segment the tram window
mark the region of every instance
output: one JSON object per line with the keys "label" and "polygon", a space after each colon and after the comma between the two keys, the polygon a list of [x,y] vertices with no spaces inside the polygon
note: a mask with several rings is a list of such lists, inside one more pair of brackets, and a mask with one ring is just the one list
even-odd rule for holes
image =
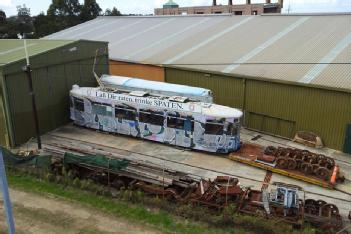
{"label": "tram window", "polygon": [[192,131],[193,133],[194,129],[194,119],[192,118],[187,118],[185,122],[184,129],[187,131]]}
{"label": "tram window", "polygon": [[84,101],[82,99],[74,98],[74,106],[76,110],[84,112]]}
{"label": "tram window", "polygon": [[162,114],[161,116],[161,112],[148,112],[140,111],[139,114],[139,121],[145,123],[147,123],[155,125],[163,126],[164,124],[164,118]]}
{"label": "tram window", "polygon": [[214,122],[207,122],[205,125],[205,134],[208,134],[219,135],[223,134],[223,124]]}
{"label": "tram window", "polygon": [[136,115],[135,110],[120,108],[115,108],[115,117],[119,119],[131,120],[135,120],[136,119]]}
{"label": "tram window", "polygon": [[106,116],[112,116],[112,107],[108,105],[104,104],[94,103],[92,105],[92,113],[94,114]]}
{"label": "tram window", "polygon": [[226,134],[234,136],[238,134],[238,130],[236,125],[231,123],[228,125],[228,131],[227,131],[228,133]]}
{"label": "tram window", "polygon": [[168,117],[167,120],[167,127],[180,129],[184,129],[184,124],[185,120],[183,119],[178,118],[174,117]]}

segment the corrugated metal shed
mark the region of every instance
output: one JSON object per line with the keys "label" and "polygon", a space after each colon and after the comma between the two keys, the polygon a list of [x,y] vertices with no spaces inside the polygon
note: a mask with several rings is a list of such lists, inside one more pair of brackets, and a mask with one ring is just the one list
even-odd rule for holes
{"label": "corrugated metal shed", "polygon": [[109,47],[110,59],[164,65],[174,65],[182,67],[272,79],[278,81],[282,80],[338,88],[351,89],[351,14],[325,14],[323,15],[273,15],[251,16],[215,15],[128,17],[100,17],[96,19],[59,32],[46,37],[52,39],[75,39],[106,40],[110,42]]}
{"label": "corrugated metal shed", "polygon": [[297,131],[304,131],[313,132],[319,135],[322,139],[325,145],[332,148],[342,150],[347,138],[345,129],[351,122],[351,96],[350,92],[311,87],[305,85],[271,82],[260,79],[254,79],[250,78],[229,76],[218,73],[204,73],[200,71],[192,71],[188,69],[170,68],[166,68],[166,72],[167,82],[205,87],[213,91],[215,104],[217,103],[242,109],[245,113],[242,122],[244,126],[250,128],[267,133],[292,139]]}
{"label": "corrugated metal shed", "polygon": [[[96,50],[107,47],[107,43],[81,40],[77,41],[45,40],[27,40],[28,49],[32,71],[33,86],[36,98],[41,134],[56,128],[69,121],[69,91],[74,83],[84,86],[96,86],[96,81],[92,73],[93,63]],[[0,144],[14,146],[25,142],[35,135],[33,120],[31,100],[29,95],[28,80],[23,68],[26,64],[23,44],[23,40],[0,40],[0,140]],[[108,73],[108,55],[105,53],[98,56],[100,62],[96,69],[99,74],[103,74]]]}
{"label": "corrugated metal shed", "polygon": [[[9,39],[7,40],[0,40],[0,67],[25,58],[24,44],[23,40],[13,39]],[[27,45],[28,55],[33,56],[68,44],[69,44],[75,41],[71,40],[32,40],[30,39],[25,41],[27,41]]]}

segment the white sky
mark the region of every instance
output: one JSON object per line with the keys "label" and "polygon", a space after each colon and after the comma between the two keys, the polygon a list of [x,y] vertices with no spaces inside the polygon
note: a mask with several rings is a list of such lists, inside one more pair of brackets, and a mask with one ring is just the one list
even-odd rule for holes
{"label": "white sky", "polygon": [[[290,5],[290,12],[293,13],[318,12],[351,12],[351,0],[285,0],[283,12],[286,12]],[[161,7],[168,0],[97,0],[98,3],[103,10],[116,6],[122,13],[127,14],[131,13],[138,14],[152,14],[154,8]],[[0,0],[0,9],[4,10],[7,15],[8,16],[17,14],[16,7],[17,5],[26,4],[31,10],[31,15],[37,15],[42,11],[46,12],[52,0]],[[213,0],[173,0],[181,6],[211,5]],[[245,3],[245,0],[233,0],[233,4],[240,4]],[[217,0],[217,4],[227,4],[229,0]],[[252,0],[251,3],[260,3],[265,2],[264,0]],[[272,2],[276,2],[278,0],[272,0]]]}

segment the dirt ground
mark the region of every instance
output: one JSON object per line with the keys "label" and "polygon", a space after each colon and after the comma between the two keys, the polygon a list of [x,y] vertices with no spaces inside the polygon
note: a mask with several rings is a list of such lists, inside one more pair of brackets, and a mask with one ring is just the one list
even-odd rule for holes
{"label": "dirt ground", "polygon": [[[160,232],[150,227],[141,224],[137,224],[130,221],[103,213],[92,208],[80,205],[53,197],[43,196],[14,189],[10,190],[16,229],[16,233],[36,233],[34,234],[63,233],[67,234],[74,233],[124,233],[140,233],[145,234],[160,233]],[[7,233],[6,224],[2,202],[0,202],[0,233]]]}

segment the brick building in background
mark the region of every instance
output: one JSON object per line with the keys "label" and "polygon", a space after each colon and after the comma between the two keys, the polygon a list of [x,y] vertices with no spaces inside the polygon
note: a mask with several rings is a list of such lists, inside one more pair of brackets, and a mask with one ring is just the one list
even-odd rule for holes
{"label": "brick building in background", "polygon": [[201,6],[185,7],[181,7],[177,4],[171,0],[163,5],[163,8],[155,8],[155,15],[167,15],[202,14],[220,14],[227,13],[237,15],[260,15],[266,13],[281,13],[281,9],[283,8],[283,0],[278,0],[278,3],[271,3],[271,0],[266,0],[266,3],[251,4],[251,0],[246,0],[246,4],[233,4],[233,0],[228,0],[228,5],[217,5],[216,0],[213,0],[212,6]]}

